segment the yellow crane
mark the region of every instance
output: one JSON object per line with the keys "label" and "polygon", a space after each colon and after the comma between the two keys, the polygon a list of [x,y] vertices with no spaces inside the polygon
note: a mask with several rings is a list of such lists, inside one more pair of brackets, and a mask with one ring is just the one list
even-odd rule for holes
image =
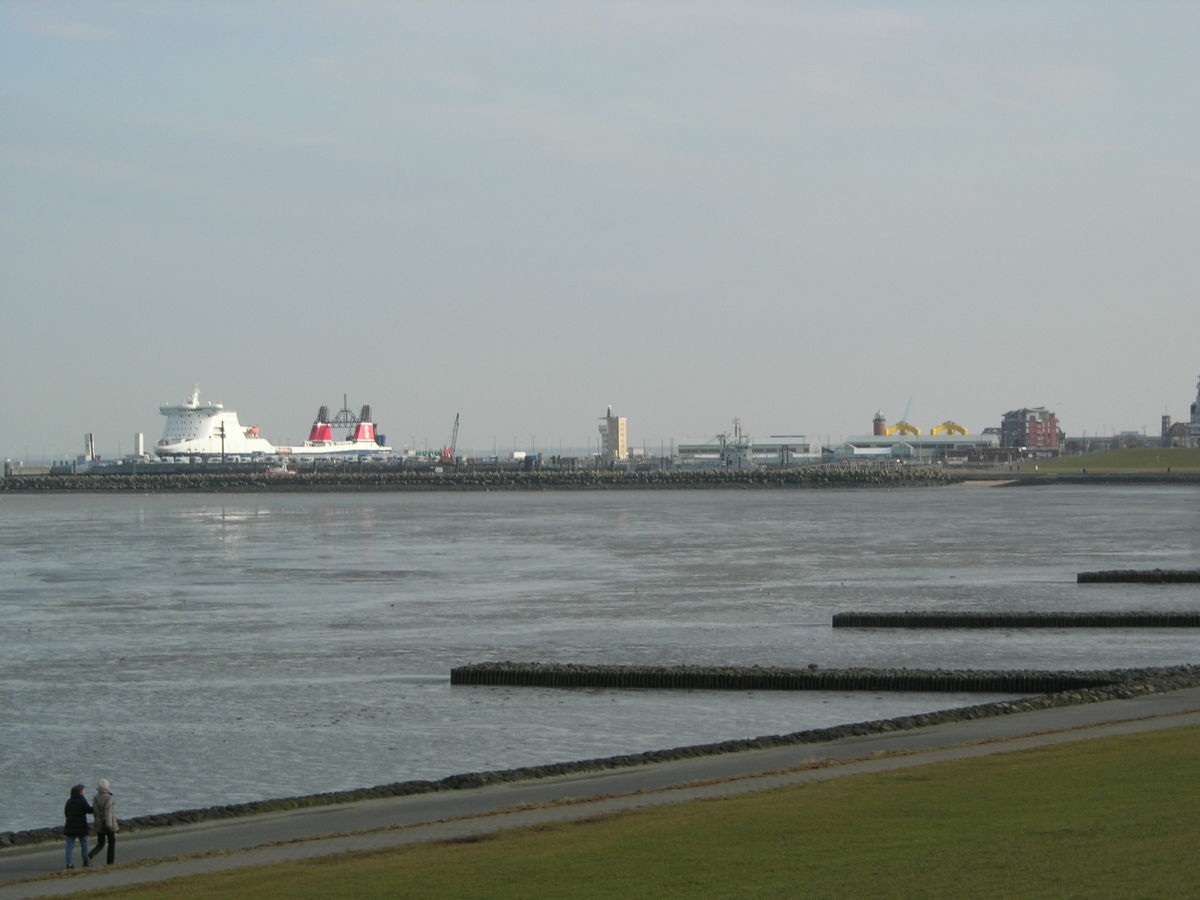
{"label": "yellow crane", "polygon": [[969,433],[966,428],[951,420],[947,420],[930,430],[930,435],[936,435],[944,433],[950,434],[965,435]]}

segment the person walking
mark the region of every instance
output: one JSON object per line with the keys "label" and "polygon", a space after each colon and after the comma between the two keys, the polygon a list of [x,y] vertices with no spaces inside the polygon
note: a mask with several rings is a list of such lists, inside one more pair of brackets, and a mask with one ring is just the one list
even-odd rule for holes
{"label": "person walking", "polygon": [[85,859],[85,865],[107,846],[106,865],[113,864],[115,857],[115,838],[118,827],[115,811],[115,801],[110,788],[110,783],[102,777],[98,782],[97,791],[93,804],[93,809],[97,839],[96,845]]}
{"label": "person walking", "polygon": [[64,807],[65,823],[64,828],[65,842],[65,867],[73,870],[73,859],[74,845],[77,839],[80,845],[82,865],[89,866],[88,843],[89,828],[87,817],[93,810],[85,795],[87,791],[84,784],[76,784],[71,789],[70,795]]}

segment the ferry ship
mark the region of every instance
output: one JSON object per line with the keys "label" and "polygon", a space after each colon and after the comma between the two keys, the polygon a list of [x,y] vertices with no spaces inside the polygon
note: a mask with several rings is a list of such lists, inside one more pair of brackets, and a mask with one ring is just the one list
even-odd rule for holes
{"label": "ferry ship", "polygon": [[[357,417],[346,406],[331,420],[327,406],[321,406],[310,431],[309,439],[299,446],[275,446],[261,436],[258,427],[241,425],[236,412],[224,408],[222,403],[211,401],[201,404],[197,387],[187,401],[180,404],[160,406],[160,413],[167,417],[161,437],[154,449],[158,457],[231,457],[260,458],[270,456],[312,459],[386,456],[393,450],[377,432],[368,406],[363,406]],[[334,440],[334,427],[346,427],[350,432],[344,440]]]}
{"label": "ferry ship", "polygon": [[160,406],[160,413],[167,417],[161,437],[153,449],[159,457],[225,456],[260,456],[276,454],[276,448],[259,434],[258,426],[242,426],[236,412],[224,409],[223,403],[210,401],[201,405],[198,387],[193,392],[188,400],[180,404]]}

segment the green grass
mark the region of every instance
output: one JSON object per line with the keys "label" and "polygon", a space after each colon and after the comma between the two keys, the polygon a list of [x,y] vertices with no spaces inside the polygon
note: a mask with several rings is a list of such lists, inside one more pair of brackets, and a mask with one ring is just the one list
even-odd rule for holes
{"label": "green grass", "polygon": [[[1105,451],[1078,456],[1071,456],[1035,462],[1039,472],[1078,472],[1084,468],[1089,472],[1165,472],[1169,469],[1173,472],[1200,471],[1200,449],[1184,448],[1154,449],[1144,448]],[[1021,470],[1032,469],[1034,463],[1022,463]]]}
{"label": "green grass", "polygon": [[[1188,727],[928,766],[873,776],[860,776],[732,798],[620,814],[580,823],[508,832],[475,842],[425,845],[212,875],[118,892],[123,897],[213,898],[218,897],[290,898],[779,897],[948,897],[1192,897],[1200,883],[1200,856],[1196,849],[1200,803],[1200,727]],[[117,896],[99,890],[92,897]]]}

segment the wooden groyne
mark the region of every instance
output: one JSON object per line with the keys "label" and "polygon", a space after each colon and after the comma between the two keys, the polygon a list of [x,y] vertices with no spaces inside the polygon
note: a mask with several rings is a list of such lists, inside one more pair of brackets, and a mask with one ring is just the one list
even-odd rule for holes
{"label": "wooden groyne", "polygon": [[1117,570],[1082,572],[1077,574],[1077,583],[1130,583],[1153,584],[1200,583],[1200,569],[1180,570],[1153,569],[1151,570]]}
{"label": "wooden groyne", "polygon": [[1056,672],[1029,670],[1005,671],[947,670],[777,668],[772,667],[620,666],[532,663],[486,662],[460,666],[451,670],[451,685],[474,685],[579,688],[729,690],[952,692],[1039,694],[1098,687],[1113,682],[1112,673]]}
{"label": "wooden groyne", "polygon": [[1093,628],[1200,627],[1200,612],[1025,612],[1017,613],[995,612],[904,612],[898,613],[849,612],[834,614],[832,623],[834,628],[898,628],[921,629],[954,628]]}

